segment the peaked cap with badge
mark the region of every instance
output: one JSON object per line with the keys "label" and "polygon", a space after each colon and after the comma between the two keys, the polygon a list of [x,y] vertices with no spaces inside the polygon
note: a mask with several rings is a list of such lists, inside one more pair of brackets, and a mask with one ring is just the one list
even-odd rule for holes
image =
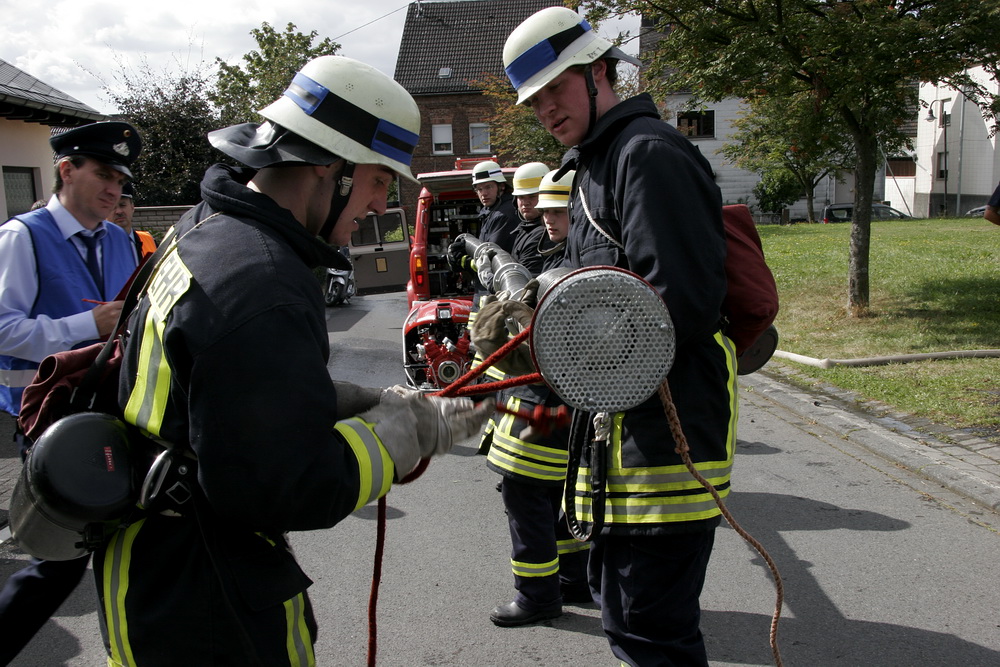
{"label": "peaked cap with badge", "polygon": [[110,166],[129,177],[134,177],[129,169],[141,151],[142,142],[137,129],[128,123],[120,121],[103,121],[78,127],[50,138],[50,144],[55,154],[56,160],[73,155],[81,155],[93,158]]}

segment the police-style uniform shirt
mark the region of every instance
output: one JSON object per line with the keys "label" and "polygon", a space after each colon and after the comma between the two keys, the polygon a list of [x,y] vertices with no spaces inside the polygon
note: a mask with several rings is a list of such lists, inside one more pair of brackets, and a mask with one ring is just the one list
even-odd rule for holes
{"label": "police-style uniform shirt", "polygon": [[[99,339],[97,325],[89,308],[83,312],[57,319],[41,316],[32,319],[30,315],[39,291],[37,266],[30,233],[25,224],[13,218],[0,227],[0,353],[37,362],[51,354],[70,349],[82,342]],[[53,194],[46,207],[58,226],[60,234],[72,243],[85,261],[87,246],[77,237],[78,233],[100,237],[106,234],[126,234],[113,223],[102,221],[95,230],[89,231],[62,205],[57,196]],[[98,260],[104,262],[98,244]],[[116,294],[108,294],[107,299],[112,299]]]}

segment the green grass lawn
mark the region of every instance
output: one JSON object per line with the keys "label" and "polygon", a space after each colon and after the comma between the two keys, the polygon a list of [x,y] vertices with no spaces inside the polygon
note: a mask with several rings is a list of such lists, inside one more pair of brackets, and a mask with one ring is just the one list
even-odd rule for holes
{"label": "green grass lawn", "polygon": [[[870,315],[858,319],[847,316],[847,287],[850,224],[807,224],[758,226],[766,256],[777,281],[781,306],[776,322],[780,337],[779,349],[820,359],[837,359],[975,349],[1000,349],[1000,228],[980,219],[932,219],[904,221],[877,221],[872,223],[870,269]],[[855,368],[842,367],[826,369],[794,365],[812,377],[944,425],[973,429],[989,436],[1000,434],[1000,359],[965,359]]]}

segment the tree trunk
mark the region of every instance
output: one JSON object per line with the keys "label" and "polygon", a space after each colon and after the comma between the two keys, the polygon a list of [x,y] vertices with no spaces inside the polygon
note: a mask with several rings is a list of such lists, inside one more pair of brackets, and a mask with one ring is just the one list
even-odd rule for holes
{"label": "tree trunk", "polygon": [[877,142],[873,136],[860,129],[855,135],[857,158],[855,174],[855,188],[850,245],[848,288],[848,314],[853,317],[859,317],[867,314],[870,303],[869,269],[872,202],[877,162]]}

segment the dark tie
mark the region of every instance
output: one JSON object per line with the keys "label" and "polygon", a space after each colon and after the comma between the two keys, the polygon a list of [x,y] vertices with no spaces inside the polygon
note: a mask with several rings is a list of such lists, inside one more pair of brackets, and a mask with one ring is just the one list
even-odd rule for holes
{"label": "dark tie", "polygon": [[77,236],[86,245],[86,261],[87,267],[95,282],[103,298],[103,282],[101,274],[101,270],[98,258],[97,246],[99,241],[96,237],[84,235],[83,233],[78,233]]}

